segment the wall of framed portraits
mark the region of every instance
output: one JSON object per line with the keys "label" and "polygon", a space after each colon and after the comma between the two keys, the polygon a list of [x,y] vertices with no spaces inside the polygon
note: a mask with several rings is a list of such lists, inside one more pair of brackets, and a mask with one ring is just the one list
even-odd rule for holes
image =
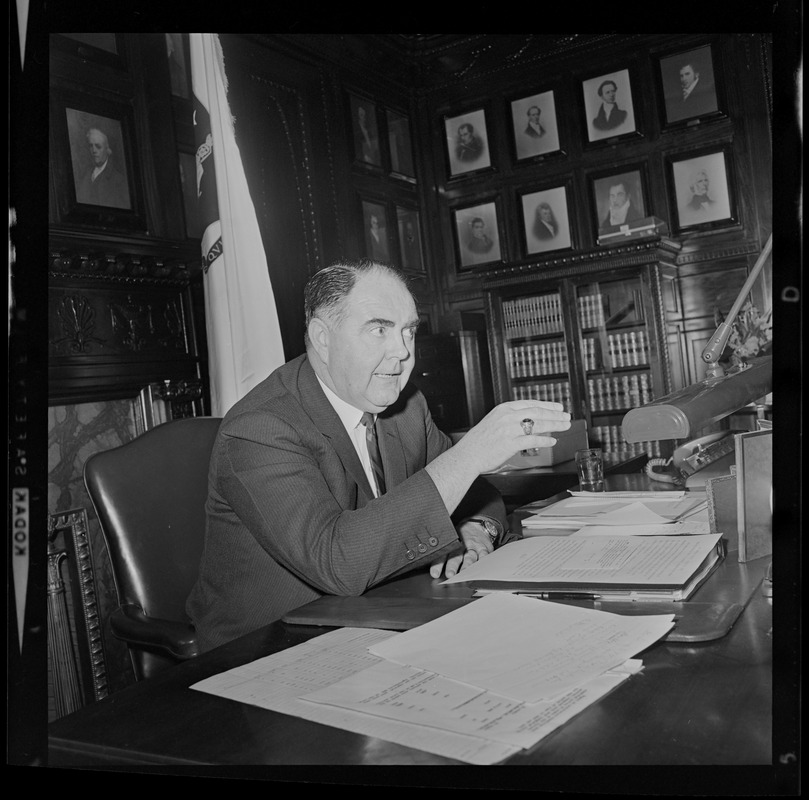
{"label": "wall of framed portraits", "polygon": [[609,261],[612,249],[644,233],[662,235],[679,246],[676,304],[667,317],[675,332],[669,339],[676,387],[701,378],[699,352],[733,302],[772,228],[770,42],[767,36],[738,34],[606,36],[547,53],[525,47],[517,58],[503,46],[480,68],[485,77],[439,86],[424,94],[430,117],[431,166],[437,182],[426,216],[435,221],[432,260],[441,269],[447,319],[472,306],[488,275],[543,273],[586,253],[588,262]]}

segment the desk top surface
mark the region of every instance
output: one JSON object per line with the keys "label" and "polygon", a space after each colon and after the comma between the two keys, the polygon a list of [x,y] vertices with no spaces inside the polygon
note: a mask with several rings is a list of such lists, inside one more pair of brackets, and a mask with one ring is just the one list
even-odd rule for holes
{"label": "desk top surface", "polygon": [[[772,607],[759,586],[770,561],[767,557],[744,565],[727,559],[695,596],[694,600],[748,603],[728,635],[711,643],[658,643],[642,654],[644,670],[530,749],[509,759],[508,765],[630,764],[634,765],[771,764]],[[49,727],[49,764],[54,765],[420,765],[457,763],[439,756],[191,690],[190,686],[202,679],[294,645],[328,630],[324,627],[289,625],[279,621],[52,723]],[[430,598],[469,597],[471,590],[459,584],[445,586],[421,572],[407,575],[370,591],[377,596]]]}

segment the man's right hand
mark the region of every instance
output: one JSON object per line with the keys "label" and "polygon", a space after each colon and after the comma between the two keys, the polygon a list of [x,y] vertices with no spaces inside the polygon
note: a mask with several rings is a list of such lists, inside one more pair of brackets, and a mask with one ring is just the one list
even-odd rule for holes
{"label": "man's right hand", "polygon": [[[553,446],[556,440],[545,434],[570,428],[570,416],[559,403],[530,400],[516,400],[498,405],[477,424],[467,432],[459,442],[424,467],[435,484],[449,513],[453,512],[474,480],[482,473],[493,471],[518,452],[524,449]],[[528,419],[532,422],[530,435],[525,432]]]}
{"label": "man's right hand", "polygon": [[[550,447],[557,443],[548,433],[566,430],[570,427],[570,414],[564,411],[560,403],[531,400],[517,400],[503,403],[495,407],[453,447],[474,465],[478,474],[493,471],[518,452],[524,449]],[[525,420],[532,420],[532,425],[522,425]],[[527,429],[531,430],[530,434],[525,433]]]}

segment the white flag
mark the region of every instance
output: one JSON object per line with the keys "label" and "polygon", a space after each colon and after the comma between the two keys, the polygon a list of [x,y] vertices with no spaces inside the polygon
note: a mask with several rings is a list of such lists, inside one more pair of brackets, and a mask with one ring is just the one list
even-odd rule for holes
{"label": "white flag", "polygon": [[227,83],[221,46],[217,34],[192,34],[190,40],[196,150],[197,191],[203,225],[202,250],[212,409],[213,416],[223,416],[231,406],[284,361],[282,339],[263,244],[237,144],[227,97]]}

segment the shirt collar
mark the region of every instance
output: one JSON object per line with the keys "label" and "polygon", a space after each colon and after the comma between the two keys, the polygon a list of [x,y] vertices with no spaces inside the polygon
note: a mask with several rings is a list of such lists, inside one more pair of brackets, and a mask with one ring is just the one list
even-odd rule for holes
{"label": "shirt collar", "polygon": [[95,180],[105,169],[109,161],[105,161],[101,166],[95,167],[92,173],[92,179]]}
{"label": "shirt collar", "polygon": [[363,415],[362,411],[357,409],[337,396],[316,374],[317,379],[327,398],[337,414],[349,435],[360,423]]}

